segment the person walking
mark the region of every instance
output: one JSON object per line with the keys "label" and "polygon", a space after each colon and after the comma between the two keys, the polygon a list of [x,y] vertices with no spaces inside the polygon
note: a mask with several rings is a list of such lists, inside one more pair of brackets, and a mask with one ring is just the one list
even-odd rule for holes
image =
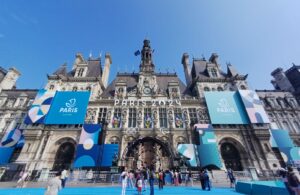
{"label": "person walking", "polygon": [[204,189],[205,191],[205,183],[204,174],[204,170],[201,170],[199,174],[201,186],[203,191]]}
{"label": "person walking", "polygon": [[61,172],[61,176],[62,188],[66,187],[65,186],[68,175],[68,173],[66,169],[65,169]]}
{"label": "person walking", "polygon": [[174,176],[174,182],[175,186],[178,186],[179,180],[179,176],[177,171],[175,171]]}
{"label": "person walking", "polygon": [[127,184],[128,174],[126,170],[124,168],[124,170],[121,174],[122,188],[122,190],[121,195],[125,195],[126,191]]}
{"label": "person walking", "polygon": [[131,170],[128,174],[128,188],[129,186],[132,190],[134,187],[134,183],[133,185],[134,181],[133,183],[134,175],[132,171]]}
{"label": "person walking", "polygon": [[287,170],[283,168],[279,168],[277,171],[278,174],[281,178],[281,180],[284,184],[289,193],[289,194],[293,194],[293,191],[289,185],[287,175]]}
{"label": "person walking", "polygon": [[143,182],[141,177],[140,177],[137,182],[138,194],[139,195],[143,194],[142,193]]}
{"label": "person walking", "polygon": [[55,177],[51,179],[50,180],[47,184],[47,188],[44,195],[58,195],[59,190],[63,189],[62,188],[62,184],[60,176],[61,176],[61,172],[57,172],[55,175]]}
{"label": "person walking", "polygon": [[235,184],[235,178],[233,174],[233,172],[231,168],[230,167],[227,171],[227,177],[230,181],[230,188],[233,188]]}
{"label": "person walking", "polygon": [[290,165],[288,168],[287,179],[288,179],[288,183],[290,187],[295,195],[300,195],[300,182],[297,176],[293,170],[293,169]]}
{"label": "person walking", "polygon": [[207,187],[209,192],[211,190],[210,181],[209,177],[208,172],[206,169],[204,172],[204,182],[205,186],[204,190],[206,190]]}
{"label": "person walking", "polygon": [[150,191],[150,195],[154,195],[154,182],[155,174],[153,170],[151,170],[149,174],[149,179]]}
{"label": "person walking", "polygon": [[160,170],[159,173],[159,179],[158,177],[159,183],[159,190],[162,190],[163,188],[163,183],[164,175],[162,170]]}
{"label": "person walking", "polygon": [[188,170],[190,171],[186,173],[185,178],[185,186],[188,186],[189,181],[190,182],[192,187],[193,185],[192,174],[190,170]]}

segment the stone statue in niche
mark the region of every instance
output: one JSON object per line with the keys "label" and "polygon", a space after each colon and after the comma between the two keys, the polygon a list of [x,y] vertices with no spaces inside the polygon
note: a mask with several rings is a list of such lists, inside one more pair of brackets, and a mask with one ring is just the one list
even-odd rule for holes
{"label": "stone statue in niche", "polygon": [[157,110],[154,110],[153,115],[154,120],[157,120],[158,119],[158,115]]}

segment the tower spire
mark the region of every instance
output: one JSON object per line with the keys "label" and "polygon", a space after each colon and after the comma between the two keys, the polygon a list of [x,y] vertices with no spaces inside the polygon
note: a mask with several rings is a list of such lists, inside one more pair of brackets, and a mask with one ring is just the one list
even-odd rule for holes
{"label": "tower spire", "polygon": [[153,51],[151,48],[150,44],[150,40],[146,39],[143,42],[143,47],[141,53],[141,57],[140,72],[149,73],[153,73],[155,68],[154,64],[153,63],[152,57]]}

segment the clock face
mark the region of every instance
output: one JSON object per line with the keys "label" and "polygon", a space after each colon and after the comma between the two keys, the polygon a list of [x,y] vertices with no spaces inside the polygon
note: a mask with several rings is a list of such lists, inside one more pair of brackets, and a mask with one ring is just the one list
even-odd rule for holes
{"label": "clock face", "polygon": [[143,91],[145,95],[146,94],[150,94],[151,93],[151,89],[149,87],[145,87]]}

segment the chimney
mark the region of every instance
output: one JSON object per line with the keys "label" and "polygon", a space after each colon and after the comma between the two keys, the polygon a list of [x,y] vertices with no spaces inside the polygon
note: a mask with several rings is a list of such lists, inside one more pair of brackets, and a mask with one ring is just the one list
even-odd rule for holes
{"label": "chimney", "polygon": [[190,85],[192,81],[191,76],[191,71],[189,61],[189,55],[186,53],[184,53],[182,57],[182,62],[181,62],[184,68],[184,70],[186,81],[187,86],[189,86]]}
{"label": "chimney", "polygon": [[107,87],[108,81],[110,70],[110,65],[112,64],[112,60],[110,54],[108,53],[105,54],[105,59],[103,72],[102,77],[102,82],[105,88]]}

